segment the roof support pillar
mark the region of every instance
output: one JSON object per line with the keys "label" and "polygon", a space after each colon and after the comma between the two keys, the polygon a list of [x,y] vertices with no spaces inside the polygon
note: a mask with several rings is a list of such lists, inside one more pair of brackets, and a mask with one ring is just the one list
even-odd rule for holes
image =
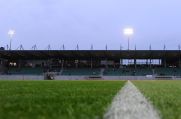
{"label": "roof support pillar", "polygon": [[91,57],[91,61],[90,64],[92,70],[93,67],[93,62]]}
{"label": "roof support pillar", "polygon": [[179,68],[181,68],[181,59],[179,57]]}
{"label": "roof support pillar", "polygon": [[119,68],[122,68],[123,66],[123,59],[120,59],[120,64]]}
{"label": "roof support pillar", "polygon": [[151,69],[152,67],[152,59],[150,57],[150,60],[149,65]]}
{"label": "roof support pillar", "polygon": [[136,58],[135,60],[134,58],[134,64],[135,70],[137,67]]}
{"label": "roof support pillar", "polygon": [[64,60],[61,60],[61,68],[63,71],[64,67]]}

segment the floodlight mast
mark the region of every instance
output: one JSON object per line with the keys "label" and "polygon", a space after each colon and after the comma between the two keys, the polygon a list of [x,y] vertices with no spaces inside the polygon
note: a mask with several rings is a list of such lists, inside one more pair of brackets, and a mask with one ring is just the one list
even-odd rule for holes
{"label": "floodlight mast", "polygon": [[126,28],[123,30],[123,34],[127,37],[128,43],[128,51],[130,48],[130,43],[129,42],[130,38],[134,33],[134,32],[133,28]]}
{"label": "floodlight mast", "polygon": [[11,50],[11,46],[13,37],[15,35],[15,31],[11,29],[8,31],[8,34],[10,38],[10,43],[9,50]]}

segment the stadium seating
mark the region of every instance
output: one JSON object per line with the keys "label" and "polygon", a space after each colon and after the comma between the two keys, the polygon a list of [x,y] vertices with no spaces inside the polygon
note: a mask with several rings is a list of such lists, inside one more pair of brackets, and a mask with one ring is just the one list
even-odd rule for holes
{"label": "stadium seating", "polygon": [[181,76],[181,68],[155,68],[155,74],[161,76]]}
{"label": "stadium seating", "polygon": [[132,75],[132,72],[130,70],[126,69],[117,69],[111,68],[107,68],[106,70],[105,68],[104,75],[109,76],[123,76]]}
{"label": "stadium seating", "polygon": [[64,75],[100,75],[100,69],[96,69],[82,68],[78,69],[74,68],[75,69],[71,68],[69,69],[64,69],[61,74]]}
{"label": "stadium seating", "polygon": [[10,68],[8,71],[9,74],[18,74],[31,75],[39,75],[43,74],[43,69],[41,68]]}
{"label": "stadium seating", "polygon": [[107,68],[109,69],[105,69],[104,74],[104,75],[109,76],[136,76],[134,75],[139,76],[151,75],[152,73],[151,69],[146,69],[148,68],[144,69],[139,69],[139,68],[135,70],[134,68],[119,68],[121,69]]}
{"label": "stadium seating", "polygon": [[153,68],[155,69],[147,68],[136,68],[138,69],[130,68],[115,69],[113,68],[107,68],[106,70],[105,68],[104,75],[107,76],[142,76],[151,75],[166,76],[181,76],[181,68]]}
{"label": "stadium seating", "polygon": [[[144,76],[149,75],[166,76],[181,76],[181,68],[152,68],[154,69],[148,68],[136,68],[138,69],[130,68],[105,68],[101,74],[101,68],[93,68],[95,69],[87,68],[67,68],[62,70],[60,69],[55,69],[51,71],[56,72],[58,72],[58,74],[70,76],[73,75],[92,75],[99,76],[97,75],[112,76]],[[43,68],[10,68],[8,71],[9,74],[16,74],[33,75],[39,75],[43,74]]]}
{"label": "stadium seating", "polygon": [[149,68],[137,68],[135,71],[135,75],[138,76],[144,76],[149,75],[153,75],[153,70]]}

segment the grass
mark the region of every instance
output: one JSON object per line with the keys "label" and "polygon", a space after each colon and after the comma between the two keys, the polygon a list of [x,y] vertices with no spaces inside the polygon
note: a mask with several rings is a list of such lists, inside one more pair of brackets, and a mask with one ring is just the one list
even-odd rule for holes
{"label": "grass", "polygon": [[108,105],[111,103],[112,98],[116,95],[117,91],[120,90],[124,83],[123,81],[0,81],[0,119],[101,119]]}
{"label": "grass", "polygon": [[164,81],[135,81],[133,82],[153,104],[160,112],[162,119],[181,119],[181,81],[170,81],[166,80]]}

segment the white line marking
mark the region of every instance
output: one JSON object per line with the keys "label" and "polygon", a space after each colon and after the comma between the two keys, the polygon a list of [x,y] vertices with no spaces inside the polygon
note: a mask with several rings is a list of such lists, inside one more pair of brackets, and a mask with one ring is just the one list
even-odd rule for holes
{"label": "white line marking", "polygon": [[104,114],[104,119],[160,119],[160,117],[157,111],[158,110],[155,110],[151,104],[141,93],[129,80],[122,89],[121,89],[113,100],[113,101],[109,109],[105,115]]}

